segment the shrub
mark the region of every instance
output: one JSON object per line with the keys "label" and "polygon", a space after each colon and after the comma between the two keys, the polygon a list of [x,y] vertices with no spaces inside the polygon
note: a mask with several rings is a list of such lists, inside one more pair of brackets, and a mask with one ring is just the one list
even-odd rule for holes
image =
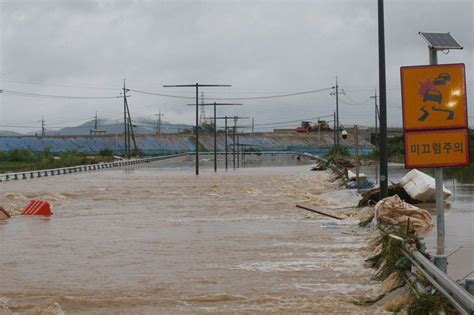
{"label": "shrub", "polygon": [[104,149],[103,149],[99,151],[99,155],[103,157],[109,157],[113,156],[113,152],[114,153],[112,149],[106,148]]}
{"label": "shrub", "polygon": [[60,162],[61,166],[66,167],[73,166],[81,164],[81,159],[78,152],[74,150],[67,150],[60,155]]}
{"label": "shrub", "polygon": [[31,150],[27,149],[14,149],[10,151],[5,156],[7,161],[16,162],[32,162],[38,160],[38,157]]}

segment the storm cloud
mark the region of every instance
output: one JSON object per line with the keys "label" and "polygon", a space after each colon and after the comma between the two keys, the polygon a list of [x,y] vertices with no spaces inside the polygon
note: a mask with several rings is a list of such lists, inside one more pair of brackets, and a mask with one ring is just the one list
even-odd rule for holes
{"label": "storm cloud", "polygon": [[[162,84],[186,84],[201,83],[232,84],[232,88],[208,88],[203,90],[207,99],[273,95],[327,88],[335,85],[336,75],[345,94],[340,96],[340,121],[345,125],[373,126],[374,120],[374,106],[371,97],[378,86],[377,1],[354,0],[308,1],[41,1],[0,1],[1,18],[0,89],[42,94],[82,96],[119,96],[124,78],[129,89],[193,97],[193,89],[162,88]],[[474,85],[473,68],[473,1],[420,1],[385,1],[386,55],[387,65],[388,121],[390,126],[401,126],[401,116],[399,68],[404,65],[427,64],[428,50],[418,31],[449,32],[464,46],[464,50],[439,53],[439,63],[466,63],[468,97],[472,97]],[[50,127],[77,124],[94,116],[96,110],[101,118],[120,119],[123,105],[121,99],[89,100],[24,97],[0,94],[0,124],[25,125],[34,129],[43,115]],[[308,118],[333,114],[336,101],[329,91],[316,93],[284,98],[242,101],[246,106],[220,109],[221,114],[255,117],[256,124]],[[185,105],[193,100],[159,97],[131,92],[129,101],[132,115],[136,117],[152,117],[160,110],[165,113],[164,120],[177,123],[193,123],[193,109]],[[470,105],[469,110],[474,117],[474,106]]]}

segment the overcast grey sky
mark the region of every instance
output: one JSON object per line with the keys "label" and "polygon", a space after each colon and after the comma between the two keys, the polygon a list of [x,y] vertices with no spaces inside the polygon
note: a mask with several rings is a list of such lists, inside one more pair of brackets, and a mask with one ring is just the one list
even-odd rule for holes
{"label": "overcast grey sky", "polygon": [[[74,96],[118,96],[124,77],[130,89],[194,97],[194,90],[163,88],[162,84],[186,84],[201,83],[232,84],[231,88],[203,88],[206,98],[263,96],[326,88],[334,85],[336,75],[346,95],[340,95],[340,119],[342,124],[374,125],[374,105],[370,97],[378,85],[377,21],[377,1],[354,0],[262,1],[157,1],[108,0],[42,1],[0,0],[1,45],[0,60],[0,89],[42,94]],[[389,126],[401,126],[401,115],[399,67],[405,65],[427,64],[428,48],[417,32],[450,32],[464,46],[464,50],[439,55],[439,63],[466,63],[468,101],[474,97],[473,24],[473,0],[385,0],[385,10],[388,110]],[[100,118],[121,119],[122,99],[105,99],[89,100],[24,97],[0,94],[0,129],[7,129],[4,125],[35,126],[43,114],[49,127],[79,124],[98,113]],[[255,117],[256,124],[301,119],[332,114],[335,107],[335,98],[326,91],[317,93],[285,98],[243,101],[245,106],[219,109],[221,114]],[[165,115],[164,120],[176,123],[193,123],[194,109],[185,105],[193,100],[159,97],[131,92],[129,103],[134,117],[154,117],[160,108]],[[474,105],[469,105],[470,116],[474,116]]]}

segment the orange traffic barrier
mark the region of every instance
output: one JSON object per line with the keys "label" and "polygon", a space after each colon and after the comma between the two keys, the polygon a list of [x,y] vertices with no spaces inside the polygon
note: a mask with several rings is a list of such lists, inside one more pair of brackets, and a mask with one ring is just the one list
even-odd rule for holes
{"label": "orange traffic barrier", "polygon": [[38,200],[33,200],[22,210],[21,215],[45,215],[47,216],[52,215],[50,203],[48,201]]}

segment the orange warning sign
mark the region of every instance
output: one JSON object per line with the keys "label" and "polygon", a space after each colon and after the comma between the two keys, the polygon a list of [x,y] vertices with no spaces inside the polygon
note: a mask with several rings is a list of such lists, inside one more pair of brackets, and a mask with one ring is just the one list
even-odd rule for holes
{"label": "orange warning sign", "polygon": [[470,165],[468,130],[466,129],[431,131],[409,132],[405,132],[405,168],[421,168],[442,167],[465,166]]}
{"label": "orange warning sign", "polygon": [[416,66],[401,67],[402,104],[403,110],[403,123],[405,131],[437,129],[444,129],[467,128],[468,115],[467,110],[465,79],[465,69],[464,64],[444,64],[446,65]]}

